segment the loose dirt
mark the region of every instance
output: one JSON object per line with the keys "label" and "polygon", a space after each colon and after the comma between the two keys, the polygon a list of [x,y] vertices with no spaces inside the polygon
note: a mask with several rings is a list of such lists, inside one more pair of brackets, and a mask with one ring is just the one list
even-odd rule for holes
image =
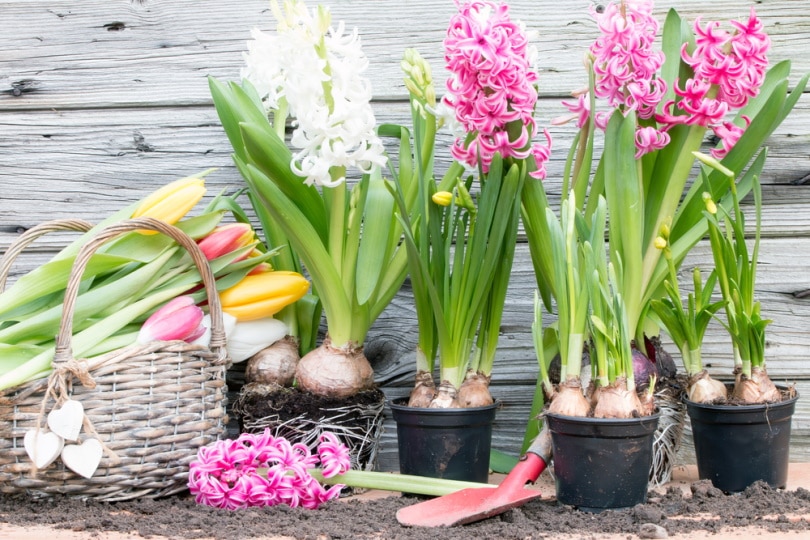
{"label": "loose dirt", "polygon": [[163,499],[110,503],[61,497],[39,500],[17,495],[0,496],[0,538],[101,538],[239,539],[268,538],[279,540],[386,539],[434,540],[502,539],[531,540],[566,538],[574,539],[697,538],[749,538],[801,538],[810,537],[810,491],[802,487],[790,490],[775,490],[763,484],[755,484],[742,493],[726,496],[707,481],[698,481],[690,484],[672,485],[662,490],[651,492],[647,503],[633,508],[591,514],[558,504],[553,497],[545,497],[496,517],[473,524],[441,530],[401,527],[394,516],[399,508],[419,501],[413,498],[394,496],[356,496],[329,503],[317,510],[293,509],[281,506],[228,511],[199,506],[187,494]]}

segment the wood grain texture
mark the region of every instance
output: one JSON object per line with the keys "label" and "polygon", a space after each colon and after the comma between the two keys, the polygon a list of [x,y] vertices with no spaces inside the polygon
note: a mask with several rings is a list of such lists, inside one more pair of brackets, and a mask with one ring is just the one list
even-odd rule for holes
{"label": "wood grain texture", "polygon": [[[68,3],[51,0],[0,0],[0,199],[0,252],[24,230],[49,218],[80,217],[94,222],[171,180],[214,167],[219,169],[207,178],[210,195],[244,185],[230,160],[231,151],[208,94],[207,76],[231,80],[239,77],[243,52],[252,27],[273,28],[267,0],[228,2],[208,0],[90,0]],[[769,157],[763,175],[764,206],[759,288],[764,312],[775,322],[769,327],[768,354],[771,375],[780,382],[796,383],[801,393],[810,393],[806,356],[810,346],[810,274],[807,261],[810,248],[810,100],[807,95],[768,141]],[[374,110],[380,122],[408,123],[408,111],[399,63],[405,47],[415,47],[427,57],[438,80],[443,77],[441,42],[454,3],[431,0],[327,0],[335,20],[344,19],[348,28],[358,28],[370,65],[367,72],[375,92]],[[538,122],[544,126],[566,111],[559,101],[586,83],[581,58],[596,34],[586,0],[570,0],[563,5],[549,0],[512,0],[510,11],[533,31],[541,71]],[[516,452],[521,440],[538,371],[530,336],[534,279],[526,245],[519,244],[501,332],[500,354],[496,363],[493,393],[504,402],[495,425],[495,448]],[[791,84],[810,69],[810,30],[804,2],[793,0],[714,0],[659,1],[660,16],[672,5],[690,20],[700,14],[706,19],[744,18],[755,6],[773,40],[771,61],[792,60]],[[416,321],[408,283],[371,330],[366,349],[381,385],[389,397],[405,396],[412,379]],[[553,201],[558,199],[565,154],[574,132],[570,126],[550,127],[555,146],[546,187]],[[718,324],[709,329],[704,356],[713,374],[727,378],[731,364],[730,345]],[[13,269],[12,279],[46,260],[71,237],[59,234],[38,240]],[[793,460],[810,459],[810,402],[800,398],[794,420]],[[389,418],[380,464],[383,469],[396,469],[395,429]],[[710,265],[710,254],[705,243],[694,249],[681,272]],[[442,171],[450,161],[446,153],[437,158],[437,168]],[[682,459],[692,460],[687,443]],[[445,148],[451,141],[445,134],[440,140]]]}

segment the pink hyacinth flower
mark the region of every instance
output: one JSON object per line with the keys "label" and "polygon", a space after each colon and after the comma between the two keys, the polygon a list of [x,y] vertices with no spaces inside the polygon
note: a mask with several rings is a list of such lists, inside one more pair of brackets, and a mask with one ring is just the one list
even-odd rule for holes
{"label": "pink hyacinth flower", "polygon": [[321,504],[339,496],[343,485],[336,485],[326,488],[314,479],[308,469],[321,465],[325,470],[324,476],[345,472],[349,467],[349,451],[332,433],[323,433],[318,456],[314,455],[306,445],[300,443],[292,444],[282,437],[274,437],[267,428],[263,434],[242,434],[237,440],[219,440],[198,450],[197,459],[190,464],[188,487],[197,503],[230,510],[256,506],[268,506],[283,504],[293,507],[316,508]]}
{"label": "pink hyacinth flower", "polygon": [[206,329],[203,323],[204,313],[202,309],[195,304],[193,298],[189,296],[180,296],[168,302],[149,317],[142,326],[137,339],[137,343],[148,343],[152,341],[163,341],[180,340],[188,342],[192,342],[205,333]]}
{"label": "pink hyacinth flower", "polygon": [[322,473],[325,478],[329,478],[338,474],[342,474],[349,470],[351,463],[349,451],[347,447],[332,433],[324,432],[320,438],[321,442],[318,447],[317,451],[321,462]]}
{"label": "pink hyacinth flower", "polygon": [[[255,234],[251,226],[245,223],[233,223],[215,228],[212,232],[198,242],[198,245],[208,261],[212,260],[252,244],[255,240]],[[249,252],[238,258],[240,260],[249,257]]]}

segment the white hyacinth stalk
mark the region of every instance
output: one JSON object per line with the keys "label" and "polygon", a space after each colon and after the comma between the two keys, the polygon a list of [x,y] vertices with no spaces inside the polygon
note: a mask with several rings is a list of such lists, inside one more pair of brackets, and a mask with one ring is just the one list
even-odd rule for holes
{"label": "white hyacinth stalk", "polygon": [[332,187],[345,180],[344,170],[352,168],[368,174],[374,165],[384,166],[386,162],[382,143],[375,133],[376,121],[370,103],[372,95],[370,82],[360,74],[368,68],[368,61],[362,50],[357,30],[347,34],[343,22],[332,28],[330,13],[323,6],[309,12],[303,3],[287,0],[283,11],[273,2],[273,12],[278,22],[277,33],[270,34],[254,28],[245,58],[246,64],[241,76],[251,81],[262,97],[266,107],[277,115],[287,113],[295,119],[291,145],[299,151],[294,154],[290,169],[306,179],[306,183]]}

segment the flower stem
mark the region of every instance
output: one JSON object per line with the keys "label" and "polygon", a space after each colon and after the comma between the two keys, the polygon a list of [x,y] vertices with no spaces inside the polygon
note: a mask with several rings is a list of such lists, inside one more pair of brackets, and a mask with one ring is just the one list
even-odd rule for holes
{"label": "flower stem", "polygon": [[324,478],[320,469],[308,469],[309,474],[319,482],[329,484],[344,484],[348,486],[399,492],[432,496],[443,496],[467,488],[497,487],[495,485],[444,479],[428,478],[419,476],[368,471],[349,470],[345,473],[328,478]]}

